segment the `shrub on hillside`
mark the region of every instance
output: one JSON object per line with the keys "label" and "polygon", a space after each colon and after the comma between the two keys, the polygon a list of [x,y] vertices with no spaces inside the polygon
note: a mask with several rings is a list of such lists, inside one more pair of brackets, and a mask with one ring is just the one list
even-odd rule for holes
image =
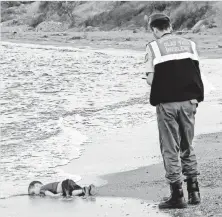
{"label": "shrub on hillside", "polygon": [[163,12],[170,3],[166,1],[162,2],[163,1],[153,1],[155,2],[150,2],[150,5],[148,6],[151,11],[156,11]]}
{"label": "shrub on hillside", "polygon": [[83,3],[79,1],[51,1],[53,2],[47,1],[42,1],[39,6],[39,12],[45,14],[45,17],[55,18],[56,16],[56,20],[54,19],[52,20],[59,21],[68,22],[70,23],[70,27],[72,27],[75,25],[77,17],[73,12],[75,8],[76,7],[81,4]]}
{"label": "shrub on hillside", "polygon": [[105,29],[110,29],[118,27],[122,27],[126,28],[133,25],[137,27],[143,27],[145,26],[144,15],[150,15],[154,12],[162,12],[166,10],[171,7],[176,7],[182,3],[180,2],[152,1],[154,2],[116,2],[116,4],[113,10],[109,11],[105,11],[93,17],[89,17],[88,19],[84,21],[84,25],[87,26],[105,26],[104,30]]}
{"label": "shrub on hillside", "polygon": [[[85,27],[90,26],[95,27],[99,27],[104,30],[119,29],[138,29],[142,27],[146,28],[147,18],[150,15],[155,12],[163,12],[170,15],[174,29],[182,29],[186,28],[190,29],[200,20],[204,20],[208,21],[207,28],[214,22],[222,27],[221,15],[222,11],[222,3],[220,2],[213,3],[209,1],[208,2],[160,1],[149,1],[145,2],[139,1],[114,1],[104,5],[104,3],[99,2],[91,3],[84,1],[42,1],[38,4],[38,11],[36,15],[32,16],[29,5],[32,1],[19,2],[11,1],[7,2],[5,1],[1,3],[1,21],[16,20],[21,20],[33,27],[36,27],[44,21],[54,21],[69,25],[69,27]],[[215,5],[215,11],[212,11],[212,5]],[[146,19],[144,21],[144,15],[147,15]],[[80,16],[76,16],[75,12],[79,15]],[[90,7],[92,9],[89,14]],[[88,11],[82,13],[80,11]]]}
{"label": "shrub on hillside", "polygon": [[21,4],[21,2],[19,1],[3,1],[5,2],[1,2],[1,6],[5,7],[6,8],[17,6],[20,6]]}
{"label": "shrub on hillside", "polygon": [[216,2],[213,8],[214,8],[214,14],[215,16],[213,18],[216,25],[222,30],[222,17],[221,19],[222,11],[222,2]]}
{"label": "shrub on hillside", "polygon": [[209,2],[182,2],[174,11],[173,9],[170,15],[173,25],[174,29],[192,28],[199,20],[206,18],[206,16],[205,16],[212,6],[211,5]]}
{"label": "shrub on hillside", "polygon": [[16,14],[18,14],[16,12],[16,8],[15,7],[12,7],[8,8],[3,11],[1,11],[1,22],[2,22],[14,19]]}
{"label": "shrub on hillside", "polygon": [[[84,25],[87,26],[103,26],[105,27],[103,28],[108,30],[113,28],[118,27],[126,26],[126,24],[142,12],[145,6],[143,5],[142,4],[136,7],[131,3],[128,2],[124,4],[123,2],[118,2],[113,10],[109,11],[106,11],[92,17],[90,17],[84,21]],[[141,16],[141,19],[143,19],[143,16]]]}
{"label": "shrub on hillside", "polygon": [[28,21],[28,25],[34,28],[36,27],[45,20],[45,15],[43,14],[40,14],[36,15],[32,17],[30,17],[30,19]]}

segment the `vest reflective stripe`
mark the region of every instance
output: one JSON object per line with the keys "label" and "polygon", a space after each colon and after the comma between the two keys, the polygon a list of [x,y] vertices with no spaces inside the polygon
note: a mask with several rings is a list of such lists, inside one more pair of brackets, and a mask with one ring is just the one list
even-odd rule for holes
{"label": "vest reflective stripe", "polygon": [[198,61],[198,56],[195,43],[189,40],[177,37],[170,37],[163,40],[160,40],[160,42],[156,41],[150,42],[150,46],[153,51],[154,55],[153,64],[154,66],[160,63],[161,63],[172,60],[177,60],[189,58]]}
{"label": "vest reflective stripe", "polygon": [[152,48],[150,43],[147,44],[149,48],[147,53],[150,51],[152,55],[153,58],[155,55],[155,54]]}
{"label": "vest reflective stripe", "polygon": [[153,59],[157,58],[161,58],[161,54],[158,46],[156,42],[154,41],[150,43],[151,50],[153,51],[154,55],[155,58]]}
{"label": "vest reflective stripe", "polygon": [[191,43],[194,54],[197,58],[198,62],[199,60],[199,56],[197,52],[196,45],[193,41],[190,41]]}

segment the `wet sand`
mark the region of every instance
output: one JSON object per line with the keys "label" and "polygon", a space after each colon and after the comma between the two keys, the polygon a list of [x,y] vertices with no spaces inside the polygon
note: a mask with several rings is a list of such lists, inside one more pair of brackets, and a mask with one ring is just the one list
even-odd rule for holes
{"label": "wet sand", "polygon": [[[4,200],[0,200],[0,210],[1,216],[8,217],[21,217],[38,216],[57,217],[73,214],[78,217],[87,216],[97,217],[98,216],[116,216],[120,217],[125,216],[142,217],[146,216],[155,217],[190,217],[221,216],[222,210],[222,175],[221,165],[222,155],[222,133],[212,133],[198,136],[195,141],[195,149],[199,165],[200,174],[199,179],[201,194],[202,201],[200,205],[194,206],[190,206],[186,209],[178,210],[168,210],[162,211],[158,210],[157,205],[163,196],[169,196],[169,189],[164,178],[164,172],[162,163],[140,168],[135,170],[107,175],[100,177],[109,183],[97,189],[97,194],[95,197],[83,198],[73,198],[70,200],[61,198],[57,199],[22,196],[14,197]],[[186,186],[183,185],[185,196],[187,198]]]}
{"label": "wet sand", "polygon": [[141,217],[145,216],[154,217],[152,216],[161,217],[169,217],[169,215],[160,212],[155,209],[151,204],[144,201],[132,199],[120,198],[100,198],[102,197],[84,199],[80,198],[66,199],[37,198],[22,197],[18,197],[2,201],[4,202],[0,201],[0,210],[1,216],[6,217],[44,217],[42,216],[53,217],[69,216],[86,217],[90,216],[93,217],[111,217],[118,216],[116,217],[126,216]]}
{"label": "wet sand", "polygon": [[[181,216],[185,217],[200,216],[221,216],[222,212],[222,171],[221,167],[222,157],[222,133],[213,133],[198,136],[195,142],[195,149],[199,165],[200,174],[199,179],[202,203],[197,206],[190,206],[186,209],[182,210],[164,211],[172,216]],[[103,178],[108,181],[108,184],[99,188],[98,194],[101,196],[124,197],[135,198],[139,198],[144,200],[153,201],[154,203],[158,203],[162,197],[169,195],[169,187],[166,183],[164,177],[164,170],[162,164],[156,164],[135,170],[107,175],[102,177]],[[186,198],[187,198],[186,184],[184,183],[183,187]]]}

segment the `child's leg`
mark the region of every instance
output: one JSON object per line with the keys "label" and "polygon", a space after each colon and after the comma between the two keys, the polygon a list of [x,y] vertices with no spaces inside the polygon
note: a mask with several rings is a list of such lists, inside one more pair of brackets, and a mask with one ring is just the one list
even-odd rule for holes
{"label": "child's leg", "polygon": [[86,196],[93,195],[97,194],[95,192],[95,186],[93,185],[88,186],[90,187],[85,187],[81,188],[79,185],[79,188],[72,191],[72,195],[75,196]]}
{"label": "child's leg", "polygon": [[69,180],[69,183],[72,190],[72,195],[75,196],[83,196],[87,195],[85,196],[94,195],[95,193],[95,186],[93,185],[88,186],[90,187],[83,187],[83,188],[75,183],[73,180]]}
{"label": "child's leg", "polygon": [[90,191],[89,187],[82,187],[84,188],[74,190],[72,191],[72,195],[75,196],[89,196],[90,195]]}
{"label": "child's leg", "polygon": [[82,187],[76,184],[74,185],[73,186],[73,190],[79,190],[84,189]]}
{"label": "child's leg", "polygon": [[70,184],[72,189],[72,195],[75,196],[84,196],[85,195],[84,190],[81,186],[77,185],[73,180],[70,180]]}
{"label": "child's leg", "polygon": [[81,189],[77,190],[73,190],[72,193],[73,196],[84,196],[85,194],[83,190],[84,189]]}

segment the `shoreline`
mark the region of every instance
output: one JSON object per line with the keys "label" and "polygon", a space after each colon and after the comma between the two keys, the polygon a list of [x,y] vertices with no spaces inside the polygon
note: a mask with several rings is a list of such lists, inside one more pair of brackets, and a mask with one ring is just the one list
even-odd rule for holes
{"label": "shoreline", "polygon": [[[145,47],[148,42],[153,40],[153,37],[151,33],[142,31],[134,34],[131,30],[119,31],[111,31],[105,32],[106,31],[91,32],[47,32],[16,32],[16,35],[12,32],[4,32],[4,28],[0,34],[1,41],[5,41],[17,43],[28,43],[45,45],[66,46],[71,46],[77,48],[86,48],[90,47],[92,49],[104,49],[108,48],[121,49],[141,51],[145,52]],[[221,58],[222,54],[222,45],[220,41],[222,41],[222,34],[204,33],[197,34],[191,33],[187,33],[180,36],[196,41],[201,58],[209,58],[216,59]]]}
{"label": "shoreline", "polygon": [[[222,158],[222,149],[221,145],[222,141],[222,132],[215,133],[199,135],[194,143],[200,174],[198,178],[200,188],[201,198],[202,200],[200,205],[196,206],[190,206],[186,209],[180,210],[168,210],[167,213],[174,214],[183,215],[183,217],[189,216],[215,216],[222,213],[222,197],[220,193],[222,190],[222,165],[220,165]],[[100,177],[106,180],[108,184],[98,188],[98,195],[102,197],[123,197],[140,199],[148,201],[152,201],[156,204],[165,196],[169,196],[169,187],[165,180],[164,175],[165,174],[163,164],[159,163],[154,165],[146,166],[135,170],[111,174]],[[187,201],[186,183],[183,183],[183,187],[186,200]]]}
{"label": "shoreline", "polygon": [[[202,203],[198,205],[189,205],[187,209],[159,210],[156,206],[163,196],[169,196],[169,186],[165,183],[163,163],[142,167],[135,170],[104,175],[100,177],[108,182],[106,185],[97,188],[97,194],[95,197],[66,199],[60,198],[56,199],[39,197],[33,198],[25,196],[20,196],[8,198],[0,201],[0,209],[2,214],[6,217],[12,216],[17,217],[40,216],[38,215],[53,217],[60,216],[74,212],[79,216],[90,216],[94,217],[115,216],[135,216],[142,217],[146,216],[165,217],[179,216],[184,217],[220,217],[222,212],[222,198],[221,194],[222,188],[222,172],[220,163],[222,159],[222,149],[221,145],[222,139],[222,132],[215,133],[199,135],[197,139],[194,143],[200,172],[199,183]],[[186,200],[187,196],[186,186],[183,182],[183,187]]]}
{"label": "shoreline", "polygon": [[[218,216],[217,214],[222,213],[222,198],[220,195],[222,183],[220,170],[222,171],[221,167],[219,163],[222,159],[222,149],[220,145],[222,142],[222,132],[216,132],[218,133],[199,134],[195,138],[195,146],[197,157],[201,172],[200,179],[199,178],[202,199],[202,203],[200,206],[192,207],[182,211],[174,210],[176,211],[169,211],[170,214],[175,215],[175,214],[185,216]],[[103,186],[99,187],[98,197],[130,198],[155,201],[156,204],[163,196],[167,196],[169,192],[168,186],[165,182],[163,165],[159,163],[150,166],[140,167],[137,169],[123,172],[107,174],[107,175],[96,177],[84,177],[83,182],[87,183],[96,180],[100,180]],[[212,133],[216,128],[216,123],[221,123],[219,117],[213,117],[205,112],[205,116],[204,115],[203,109],[198,117],[200,121],[202,117],[210,117],[214,123]],[[68,43],[62,44],[59,42],[51,42],[56,44],[50,44],[50,41],[44,41],[44,45],[73,46],[77,49],[76,44]],[[75,171],[73,167],[74,163],[72,160],[67,166],[67,171],[71,172]],[[199,121],[199,128],[201,132],[206,127],[209,125],[202,126],[202,122]],[[84,165],[84,158],[80,157],[80,165]],[[39,41],[29,41],[33,44],[39,44]],[[102,44],[100,49],[106,49],[106,45]],[[208,108],[210,113],[214,113],[213,108]],[[185,196],[187,197],[185,186],[183,184]],[[137,47],[132,47],[132,50],[137,50]],[[80,48],[87,48],[79,44]],[[13,42],[18,43],[19,39],[17,39]],[[20,40],[20,43],[24,43],[25,40]],[[219,53],[214,54],[220,58]],[[96,45],[91,49],[97,49]],[[127,49],[120,46],[120,49]],[[146,141],[146,137],[142,139]],[[110,43],[116,43],[114,41]],[[111,47],[115,49],[117,47]],[[78,162],[75,161],[78,166]]]}
{"label": "shoreline", "polygon": [[[55,42],[49,43],[45,42],[39,43],[39,41],[34,41],[34,43],[30,41],[22,40],[16,40],[12,42],[15,43],[24,43],[22,44],[29,42],[30,44],[45,45],[47,44],[48,46],[53,45],[60,47],[65,45],[66,46],[68,47],[73,44],[66,43],[66,44]],[[214,127],[210,131],[209,129],[206,131],[202,129],[205,128],[203,127],[208,126],[205,122],[206,126],[202,127],[199,126],[202,125],[201,116],[205,114],[201,108],[201,111],[198,111],[198,115],[197,117],[199,125],[198,129],[201,131],[196,134],[199,135],[203,133],[209,133],[215,132],[216,128]],[[96,183],[103,184],[105,183],[100,179],[99,178],[97,180],[96,176],[98,177],[98,175],[93,174],[89,176],[82,176],[82,173],[81,175],[82,179],[80,180],[83,180],[83,183],[87,183],[90,180],[95,181],[96,179]],[[70,172],[72,173],[74,169],[73,168],[73,160],[66,165],[60,167],[62,170],[65,169],[65,172]],[[149,126],[149,131],[150,131],[152,135],[157,132],[157,129],[154,129],[156,124],[154,122],[154,126],[152,123],[152,126],[153,127]],[[75,164],[80,165],[84,165],[84,160],[82,160],[83,155],[80,159],[75,160]],[[150,138],[144,135],[147,133],[143,133],[143,140],[147,141],[148,138],[150,141]],[[124,171],[132,170],[134,168],[129,167],[129,168],[124,169]],[[95,47],[97,46],[93,47],[90,47],[90,49],[99,49]],[[152,142],[153,142],[156,140],[157,136],[157,134]],[[136,166],[136,168],[140,168],[142,166],[140,165],[138,166]],[[137,136],[140,134],[138,132],[134,135]],[[140,129],[135,129],[138,131],[141,133]],[[202,107],[202,103],[201,102],[200,108]],[[199,112],[203,113],[199,115]],[[80,44],[79,47],[82,47]],[[79,49],[76,47],[74,47],[75,50],[75,48]],[[118,49],[122,49],[124,48],[120,48]],[[216,108],[215,111],[216,112],[217,112]],[[146,128],[147,130],[147,126],[145,126]],[[90,157],[89,155],[88,153],[88,157]],[[151,160],[151,164],[153,163]],[[75,169],[78,169],[78,165],[77,168]],[[85,48],[84,46],[83,50]],[[145,151],[147,151],[146,148]],[[105,49],[107,48],[102,48]],[[121,171],[123,170],[118,170]]]}

